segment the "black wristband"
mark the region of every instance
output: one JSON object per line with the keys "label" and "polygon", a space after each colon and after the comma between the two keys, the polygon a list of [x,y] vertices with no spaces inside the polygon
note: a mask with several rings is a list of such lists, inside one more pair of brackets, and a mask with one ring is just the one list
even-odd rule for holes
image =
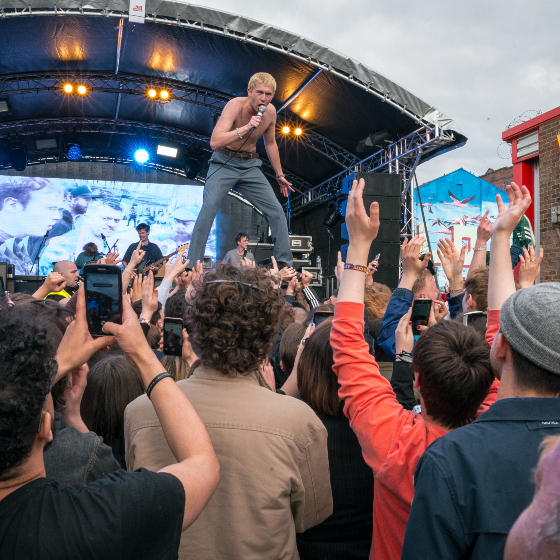
{"label": "black wristband", "polygon": [[287,289],[289,285],[288,283],[281,283],[281,288],[283,289]]}
{"label": "black wristband", "polygon": [[167,377],[169,377],[173,378],[172,374],[166,371],[159,374],[155,377],[154,378],[149,385],[146,391],[148,398],[150,398],[151,393],[157,383],[163,379]]}

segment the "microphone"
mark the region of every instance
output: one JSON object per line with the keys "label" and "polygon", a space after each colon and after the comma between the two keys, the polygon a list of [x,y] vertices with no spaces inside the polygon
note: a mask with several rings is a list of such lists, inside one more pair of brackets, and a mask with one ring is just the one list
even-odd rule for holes
{"label": "microphone", "polygon": [[51,230],[47,230],[45,234],[43,239],[46,240],[48,238],[50,231]]}
{"label": "microphone", "polygon": [[[259,111],[257,116],[262,117],[262,116],[266,110],[266,106],[264,105],[260,105],[259,107]],[[250,133],[252,133],[254,131],[255,127],[253,127],[250,129]]]}
{"label": "microphone", "polygon": [[106,236],[105,238],[104,234],[101,233],[101,238],[104,240],[102,241],[106,241]]}

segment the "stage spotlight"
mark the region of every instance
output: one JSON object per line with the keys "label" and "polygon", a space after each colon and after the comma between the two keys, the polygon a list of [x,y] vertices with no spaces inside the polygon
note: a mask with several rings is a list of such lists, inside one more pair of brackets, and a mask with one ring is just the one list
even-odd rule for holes
{"label": "stage spotlight", "polygon": [[284,126],[282,129],[282,131],[284,134],[288,134],[290,132],[290,128],[288,126]]}
{"label": "stage spotlight", "polygon": [[148,96],[151,98],[155,98],[157,94],[157,91],[154,89],[152,88],[148,90]]}
{"label": "stage spotlight", "polygon": [[67,155],[69,160],[76,161],[82,158],[82,152],[80,146],[77,144],[71,144],[68,148]]}
{"label": "stage spotlight", "polygon": [[86,94],[87,90],[85,86],[84,85],[80,85],[77,90],[80,95],[82,95]]}
{"label": "stage spotlight", "polygon": [[171,157],[175,158],[177,155],[177,148],[170,147],[162,145],[158,145],[157,148],[157,154],[169,157]]}
{"label": "stage spotlight", "polygon": [[298,136],[302,134],[302,129],[300,128],[296,128],[294,132]]}
{"label": "stage spotlight", "polygon": [[72,84],[68,84],[70,83],[63,85],[63,89],[65,93],[72,93],[73,89],[73,88]]}
{"label": "stage spotlight", "polygon": [[28,159],[28,155],[27,148],[24,142],[20,140],[16,140],[9,143],[6,148],[6,153],[8,158],[10,162],[11,167],[15,170],[20,172],[25,170],[27,166]]}
{"label": "stage spotlight", "polygon": [[185,160],[185,165],[184,165],[186,176],[189,179],[193,180],[197,177],[200,172],[202,166],[202,162],[198,158],[190,157]]}
{"label": "stage spotlight", "polygon": [[169,98],[169,92],[166,90],[161,90],[160,93],[160,97],[165,100]]}
{"label": "stage spotlight", "polygon": [[150,157],[148,151],[142,148],[141,149],[137,149],[134,154],[134,158],[137,163],[140,164],[144,164],[149,161]]}
{"label": "stage spotlight", "polygon": [[341,205],[344,199],[343,198],[338,200],[329,202],[328,207],[329,210],[327,215],[322,222],[325,227],[329,230],[339,223],[342,219]]}

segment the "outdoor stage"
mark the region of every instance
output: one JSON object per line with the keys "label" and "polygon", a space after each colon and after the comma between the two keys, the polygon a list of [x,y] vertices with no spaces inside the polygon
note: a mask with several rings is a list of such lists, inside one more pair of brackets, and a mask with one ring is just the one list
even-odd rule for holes
{"label": "outdoor stage", "polygon": [[[5,156],[0,161],[0,174],[57,179],[59,185],[85,182],[104,196],[119,201],[123,221],[133,202],[162,214],[150,215],[163,232],[176,208],[198,209],[211,150],[208,141],[220,112],[231,98],[245,95],[249,77],[260,70],[271,73],[279,84],[272,102],[277,111],[277,138],[283,170],[296,189],[288,204],[280,194],[261,139],[257,146],[263,162],[262,169],[284,207],[292,233],[314,235],[315,253],[332,266],[338,250],[345,244],[338,222],[327,236],[321,220],[343,205],[342,181],[353,171],[398,174],[401,185],[401,206],[392,218],[400,221],[400,232],[394,243],[411,234],[414,216],[411,192],[416,165],[467,142],[455,123],[423,100],[363,64],[300,36],[236,15],[174,2],[147,2],[141,21],[128,16],[129,3],[93,1],[77,9],[67,0],[50,5],[43,0],[33,0],[22,10],[18,2],[5,2],[0,20],[0,45],[4,56],[0,77],[0,133],[6,144]],[[233,246],[232,237],[238,229],[247,229],[253,238],[265,241],[268,235],[265,218],[234,190],[221,207],[209,249],[217,259]],[[394,266],[398,255],[385,254],[380,266]],[[139,194],[147,189],[162,203],[130,192],[133,183]],[[122,240],[131,237],[128,231],[121,230]]]}

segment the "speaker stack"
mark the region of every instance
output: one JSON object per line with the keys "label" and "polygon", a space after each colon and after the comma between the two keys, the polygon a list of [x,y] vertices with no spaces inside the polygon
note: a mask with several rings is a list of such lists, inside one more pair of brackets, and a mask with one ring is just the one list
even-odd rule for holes
{"label": "speaker stack", "polygon": [[[351,189],[353,180],[364,179],[365,183],[363,194],[364,205],[368,214],[371,203],[377,201],[380,207],[380,226],[377,238],[372,243],[369,254],[368,262],[372,261],[379,253],[379,267],[373,278],[374,282],[386,284],[392,289],[397,288],[399,276],[401,215],[401,198],[402,174],[371,173],[355,172],[343,180],[343,194],[348,194]],[[349,239],[345,222],[341,227],[341,236],[345,239]],[[346,262],[348,244],[341,246],[342,259]],[[347,201],[342,204],[342,212],[345,217]]]}

